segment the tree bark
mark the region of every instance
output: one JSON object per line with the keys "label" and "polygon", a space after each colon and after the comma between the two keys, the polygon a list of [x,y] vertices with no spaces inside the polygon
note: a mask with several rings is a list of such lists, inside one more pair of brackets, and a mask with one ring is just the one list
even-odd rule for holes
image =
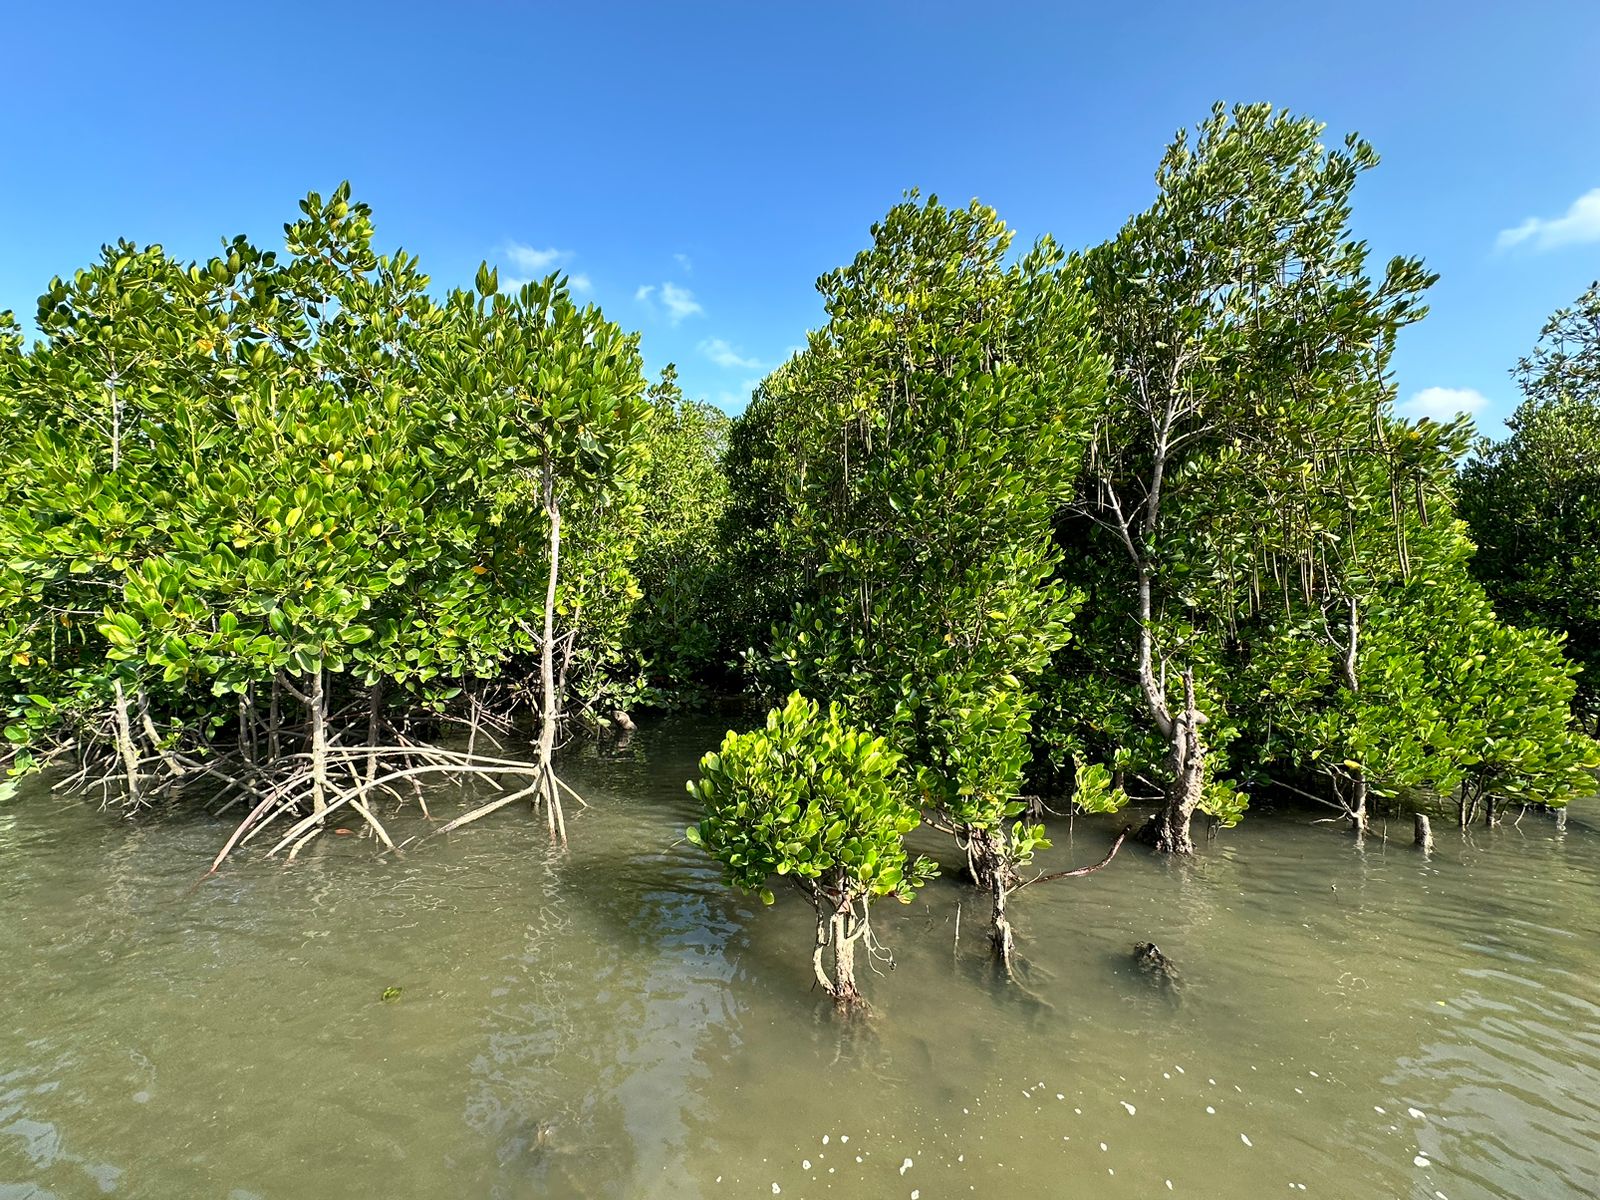
{"label": "tree bark", "polygon": [[275,674],[273,678],[269,705],[268,744],[268,763],[274,763],[279,759],[281,752],[281,678]]}
{"label": "tree bark", "polygon": [[1009,970],[1014,954],[1014,932],[1007,917],[1007,898],[1016,882],[1007,850],[1004,830],[994,827],[968,830],[969,864],[975,884],[989,894],[991,901],[990,942],[995,958]]}
{"label": "tree bark", "polygon": [[561,538],[561,515],[552,467],[547,461],[542,474],[542,497],[549,524],[549,563],[541,653],[542,708],[538,760],[551,839],[566,844],[564,817],[553,767],[553,753],[559,715],[554,656],[554,630]]}
{"label": "tree bark", "polygon": [[1146,823],[1139,836],[1159,852],[1184,855],[1193,854],[1195,849],[1190,829],[1193,814],[1203,798],[1207,750],[1201,730],[1206,718],[1197,708],[1192,669],[1183,673],[1185,703],[1183,712],[1169,722],[1169,769],[1172,776],[1165,806]]}
{"label": "tree bark", "polygon": [[126,796],[131,804],[137,805],[141,798],[137,747],[133,737],[127,698],[121,680],[113,680],[114,701],[113,716],[117,751],[123,762],[126,775]]}
{"label": "tree bark", "polygon": [[[856,982],[855,965],[855,948],[865,926],[860,922],[852,922],[850,908],[837,900],[830,901],[826,891],[815,896],[817,918],[813,962],[813,970],[818,983],[841,1010],[848,1010],[865,1003]],[[833,973],[831,979],[823,963],[830,947],[832,951]]]}
{"label": "tree bark", "polygon": [[861,1004],[863,999],[856,982],[855,965],[855,947],[860,935],[859,930],[850,930],[850,918],[848,912],[836,912],[833,917],[834,983],[833,999],[842,1007],[848,1008]]}
{"label": "tree bark", "polygon": [[382,699],[382,681],[378,680],[369,685],[368,694],[368,720],[367,743],[369,749],[366,768],[366,781],[369,785],[377,777],[378,761],[378,748],[380,744],[380,722]]}
{"label": "tree bark", "polygon": [[1432,852],[1433,841],[1429,819],[1425,814],[1419,812],[1414,814],[1414,845],[1426,853]]}
{"label": "tree bark", "polygon": [[1350,780],[1350,797],[1347,803],[1351,829],[1358,841],[1364,838],[1369,830],[1370,821],[1368,809],[1368,785],[1364,775],[1357,775]]}
{"label": "tree bark", "polygon": [[[1353,596],[1348,599],[1349,615],[1349,631],[1343,670],[1345,687],[1353,694],[1360,695],[1360,685],[1358,672],[1360,621],[1360,607],[1357,599]],[[1368,785],[1363,771],[1352,778],[1349,798],[1345,804],[1350,817],[1350,826],[1358,841],[1364,839],[1369,827],[1368,806]]]}
{"label": "tree bark", "polygon": [[308,683],[311,736],[312,801],[314,812],[320,814],[326,810],[328,793],[330,789],[327,768],[327,731],[326,727],[327,707],[324,672],[320,659]]}

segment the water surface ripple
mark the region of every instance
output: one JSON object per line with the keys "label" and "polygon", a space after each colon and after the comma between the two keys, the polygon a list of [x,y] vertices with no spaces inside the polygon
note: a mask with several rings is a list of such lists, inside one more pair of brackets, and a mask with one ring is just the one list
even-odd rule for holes
{"label": "water surface ripple", "polygon": [[[691,814],[681,783],[722,727],[682,721],[620,747],[574,754],[567,773],[594,805],[572,818],[573,851],[552,855],[537,823],[510,811],[397,860],[376,860],[364,838],[327,838],[291,869],[247,859],[194,889],[223,826],[192,814],[130,822],[30,790],[0,813],[0,1200],[102,1196],[268,1200],[299,1197],[1104,1197],[1600,1197],[1600,832],[1595,804],[1577,806],[1565,830],[1536,814],[1500,831],[1441,829],[1433,858],[1376,837],[1363,848],[1298,814],[1255,814],[1181,865],[1133,849],[1097,876],[1028,889],[1014,905],[1027,963],[1016,984],[996,981],[982,952],[980,904],[951,877],[874,922],[895,958],[866,979],[875,1017],[842,1025],[809,988],[809,912],[791,895],[769,910],[724,890],[706,860],[679,837]],[[1046,868],[1097,860],[1117,823],[1058,823]],[[1129,949],[1155,939],[1183,973],[1178,989],[1155,989],[1132,968]],[[433,798],[436,815],[461,802],[446,789]],[[920,847],[954,862],[937,838]]]}

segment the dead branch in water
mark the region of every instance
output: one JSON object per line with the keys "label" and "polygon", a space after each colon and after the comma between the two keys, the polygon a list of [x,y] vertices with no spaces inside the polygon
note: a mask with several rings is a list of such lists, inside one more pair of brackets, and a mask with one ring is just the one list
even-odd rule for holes
{"label": "dead branch in water", "polygon": [[1085,876],[1100,870],[1112,861],[1133,829],[1131,825],[1123,828],[1102,860],[1092,865],[1045,874],[1041,874],[1020,883],[1010,890],[1014,893],[1037,882],[1048,882],[1066,878],[1073,878]]}

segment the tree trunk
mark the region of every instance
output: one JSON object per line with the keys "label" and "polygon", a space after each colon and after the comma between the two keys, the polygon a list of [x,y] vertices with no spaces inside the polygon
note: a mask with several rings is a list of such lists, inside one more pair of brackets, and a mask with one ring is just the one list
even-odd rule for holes
{"label": "tree trunk", "polygon": [[1192,669],[1183,673],[1185,704],[1183,712],[1170,723],[1169,767],[1172,777],[1168,790],[1166,806],[1146,823],[1139,836],[1159,852],[1188,855],[1195,849],[1190,830],[1191,820],[1203,797],[1207,749],[1200,729],[1207,719],[1197,708]]}
{"label": "tree trunk", "polygon": [[1007,916],[1007,897],[1016,881],[1007,848],[1005,830],[997,827],[967,830],[968,840],[969,866],[975,883],[991,897],[990,943],[996,960],[1009,970],[1014,955],[1014,933]]}
{"label": "tree trunk", "polygon": [[1414,845],[1419,848],[1425,853],[1430,853],[1433,848],[1433,841],[1429,819],[1425,814],[1419,812],[1414,814]]}
{"label": "tree trunk", "polygon": [[368,727],[367,736],[368,754],[366,768],[366,782],[370,784],[377,778],[378,760],[377,750],[380,744],[380,720],[382,700],[382,681],[378,680],[369,685],[368,696]]}
{"label": "tree trunk", "polygon": [[833,999],[842,1007],[848,1008],[863,1003],[863,998],[856,983],[855,964],[855,947],[860,935],[858,931],[851,931],[849,913],[841,912],[833,915],[834,984]]}
{"label": "tree trunk", "polygon": [[238,698],[239,745],[242,757],[247,766],[253,767],[256,761],[255,740],[254,689],[253,685],[248,685]]}
{"label": "tree trunk", "polygon": [[558,787],[553,767],[553,753],[559,715],[554,656],[554,630],[561,537],[561,516],[552,468],[547,462],[542,475],[542,496],[549,525],[549,562],[541,654],[542,705],[538,760],[551,839],[566,844],[566,832]]}
{"label": "tree trunk", "polygon": [[277,762],[281,753],[281,679],[276,673],[273,678],[270,699],[268,733],[268,764]]}
{"label": "tree trunk", "polygon": [[[845,1010],[865,1004],[856,982],[855,967],[855,948],[863,930],[859,922],[852,930],[849,908],[827,910],[825,894],[816,897],[817,909],[816,936],[813,957],[813,970],[818,983],[840,1009]],[[831,945],[834,975],[830,978],[824,966],[824,958]]]}
{"label": "tree trunk", "polygon": [[327,707],[325,687],[325,675],[320,660],[308,683],[311,736],[312,802],[314,812],[320,814],[327,809],[327,795],[330,788],[327,771],[327,732],[326,727]]}
{"label": "tree trunk", "polygon": [[[1359,656],[1360,610],[1358,600],[1353,596],[1348,599],[1349,615],[1348,638],[1343,668],[1344,684],[1351,693],[1359,696],[1360,688],[1358,669]],[[1350,826],[1358,841],[1364,839],[1369,827],[1367,806],[1368,794],[1367,782],[1363,773],[1352,778],[1349,798],[1345,803],[1350,819]]]}
{"label": "tree trunk", "polygon": [[129,803],[137,805],[141,800],[138,755],[132,732],[128,702],[121,681],[113,681],[114,707],[113,711],[116,747],[124,766],[126,777],[126,794]]}
{"label": "tree trunk", "polygon": [[1359,775],[1350,780],[1350,798],[1347,803],[1351,829],[1358,841],[1364,838],[1368,831],[1370,822],[1368,808],[1368,784],[1363,775]]}

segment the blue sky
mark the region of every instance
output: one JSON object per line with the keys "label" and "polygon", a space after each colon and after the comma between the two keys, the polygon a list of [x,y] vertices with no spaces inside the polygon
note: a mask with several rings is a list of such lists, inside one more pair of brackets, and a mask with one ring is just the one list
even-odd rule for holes
{"label": "blue sky", "polygon": [[1600,276],[1600,2],[1292,3],[947,4],[934,2],[523,5],[458,3],[192,5],[79,2],[12,6],[0,22],[0,85],[13,121],[0,162],[0,304],[27,320],[47,279],[88,262],[102,242],[124,236],[195,257],[238,231],[273,245],[301,194],[348,179],[375,211],[380,245],[416,252],[439,285],[466,285],[483,258],[514,278],[560,267],[624,326],[640,329],[651,368],[676,360],[688,391],[738,410],[756,380],[820,322],[814,280],[863,246],[869,224],[913,185],[955,203],[976,196],[997,208],[1025,242],[1048,231],[1070,247],[1101,241],[1153,197],[1152,171],[1173,130],[1203,118],[1213,100],[1275,102],[1369,137],[1385,159],[1357,193],[1355,224],[1379,254],[1420,253],[1441,276],[1430,317],[1405,335],[1396,366],[1401,399],[1414,410],[1480,405],[1480,424],[1494,432],[1516,399],[1507,371],[1549,314]]}

